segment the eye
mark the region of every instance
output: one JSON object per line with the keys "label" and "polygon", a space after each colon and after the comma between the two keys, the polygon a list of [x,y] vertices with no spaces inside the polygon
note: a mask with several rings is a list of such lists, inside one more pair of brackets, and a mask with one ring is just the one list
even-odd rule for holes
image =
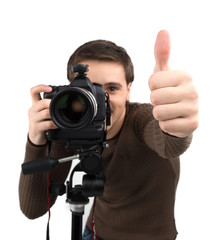
{"label": "eye", "polygon": [[111,82],[107,84],[103,87],[105,87],[105,91],[111,94],[115,94],[120,91],[122,87],[121,84],[120,84],[116,82],[115,83]]}
{"label": "eye", "polygon": [[117,91],[117,88],[112,86],[107,89],[111,92],[113,92]]}

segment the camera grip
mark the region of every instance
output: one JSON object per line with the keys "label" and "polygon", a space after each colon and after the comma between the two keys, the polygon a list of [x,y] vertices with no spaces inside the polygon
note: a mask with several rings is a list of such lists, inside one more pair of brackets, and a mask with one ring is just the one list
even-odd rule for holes
{"label": "camera grip", "polygon": [[59,162],[57,159],[55,159],[48,157],[44,157],[42,158],[41,158],[28,162],[22,164],[22,173],[25,175],[37,173],[47,172],[53,169]]}

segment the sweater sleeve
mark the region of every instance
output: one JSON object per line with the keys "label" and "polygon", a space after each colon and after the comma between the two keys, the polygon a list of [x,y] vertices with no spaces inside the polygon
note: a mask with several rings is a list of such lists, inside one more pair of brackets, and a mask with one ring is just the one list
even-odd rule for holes
{"label": "sweater sleeve", "polygon": [[[34,219],[43,215],[48,211],[47,186],[47,179],[48,173],[43,173],[27,175],[23,175],[21,172],[19,183],[19,199],[20,207],[25,216],[31,219]],[[25,157],[24,162],[34,161],[35,160],[42,157],[48,156],[49,149],[48,148],[48,144],[40,146],[35,145],[31,143],[28,138],[26,145]],[[66,179],[70,169],[72,163],[68,162],[67,163],[59,164],[55,169],[51,171],[49,179],[50,183],[63,183]],[[50,155],[51,157],[58,158],[68,156],[64,148],[64,144],[58,141],[52,144]],[[56,200],[56,196],[49,194],[50,208],[54,204]]]}
{"label": "sweater sleeve", "polygon": [[192,139],[192,135],[184,138],[181,138],[170,135],[163,132],[160,127],[158,122],[154,119],[148,123],[145,127],[143,133],[143,139],[147,146],[159,154],[161,157],[166,158],[174,158],[178,157],[184,153],[188,148],[190,145]]}
{"label": "sweater sleeve", "polygon": [[185,152],[188,148],[192,140],[192,135],[184,138],[181,138],[170,135],[162,131],[157,120],[154,119],[152,112],[153,106],[150,104],[142,104],[136,112],[136,116],[135,127],[137,134],[138,138],[151,149],[157,153],[159,155],[164,158],[174,158],[178,157]]}

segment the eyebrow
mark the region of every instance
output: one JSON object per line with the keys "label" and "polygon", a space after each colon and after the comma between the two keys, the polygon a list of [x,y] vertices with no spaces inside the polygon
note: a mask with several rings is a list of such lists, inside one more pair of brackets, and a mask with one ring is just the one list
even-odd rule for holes
{"label": "eyebrow", "polygon": [[113,86],[122,87],[122,85],[120,83],[116,82],[109,82],[102,85],[106,86],[105,87],[113,85]]}

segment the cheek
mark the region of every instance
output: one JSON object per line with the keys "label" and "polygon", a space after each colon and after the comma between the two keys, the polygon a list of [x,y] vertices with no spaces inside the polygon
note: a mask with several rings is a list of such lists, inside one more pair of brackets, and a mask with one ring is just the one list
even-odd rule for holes
{"label": "cheek", "polygon": [[115,108],[117,104],[117,97],[113,95],[110,95],[110,104],[111,110]]}
{"label": "cheek", "polygon": [[114,97],[110,99],[110,106],[112,111],[123,109],[125,107],[125,103],[126,103],[125,99],[124,99],[120,97]]}

